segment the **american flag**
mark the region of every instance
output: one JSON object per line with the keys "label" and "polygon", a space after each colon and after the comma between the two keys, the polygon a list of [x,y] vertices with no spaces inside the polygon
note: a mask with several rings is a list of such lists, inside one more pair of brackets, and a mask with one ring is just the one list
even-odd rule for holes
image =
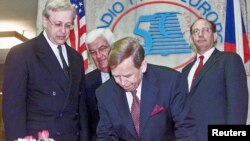
{"label": "american flag", "polygon": [[85,17],[84,2],[83,0],[70,0],[70,1],[75,8],[76,8],[77,16],[74,22],[74,30],[73,28],[70,32],[70,35],[69,40],[70,38],[70,43],[71,47],[78,51],[81,55],[82,54],[84,62],[84,69],[87,70],[88,68],[88,57],[85,43],[86,31],[86,21]]}

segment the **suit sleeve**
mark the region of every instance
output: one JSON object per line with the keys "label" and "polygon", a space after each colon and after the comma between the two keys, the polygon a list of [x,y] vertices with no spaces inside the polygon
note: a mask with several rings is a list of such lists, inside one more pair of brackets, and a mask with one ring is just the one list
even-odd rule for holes
{"label": "suit sleeve", "polygon": [[88,123],[88,118],[87,114],[86,101],[85,92],[82,92],[81,96],[80,97],[80,119],[81,131],[80,135],[81,141],[85,141],[88,140],[89,136]]}
{"label": "suit sleeve", "polygon": [[8,54],[6,59],[4,71],[3,93],[3,117],[6,135],[6,140],[8,141],[12,141],[22,137],[26,136],[26,94],[27,96],[26,88],[28,76],[28,73],[26,67],[27,67],[25,61],[25,55],[20,52],[21,50],[17,48],[12,48]]}
{"label": "suit sleeve", "polygon": [[171,114],[174,122],[175,128],[175,134],[176,138],[175,141],[196,141],[196,135],[195,137],[196,131],[195,120],[191,113],[190,108],[186,102],[187,102],[186,95],[184,92],[183,85],[183,83],[181,83],[181,76],[179,73],[173,83],[173,89],[171,93],[171,106],[170,104],[171,110]]}
{"label": "suit sleeve", "polygon": [[80,140],[83,141],[87,141],[89,140],[89,136],[88,121],[89,121],[88,119],[88,115],[86,101],[86,93],[85,84],[86,86],[85,81],[85,73],[83,69],[82,77],[81,86],[81,90],[79,106],[80,122],[81,131],[80,132]]}
{"label": "suit sleeve", "polygon": [[225,65],[226,85],[225,84],[226,89],[227,103],[227,124],[246,124],[248,109],[248,96],[247,79],[245,70],[244,65],[239,55],[235,54],[231,55],[233,56],[229,56]]}
{"label": "suit sleeve", "polygon": [[102,103],[102,98],[98,95],[102,95],[98,90],[100,89],[98,89],[96,92],[97,99],[98,103],[98,106],[100,118],[97,128],[97,137],[96,141],[119,141],[119,139],[114,129],[113,128],[112,124],[109,118],[108,111],[107,113],[106,108],[103,102]]}

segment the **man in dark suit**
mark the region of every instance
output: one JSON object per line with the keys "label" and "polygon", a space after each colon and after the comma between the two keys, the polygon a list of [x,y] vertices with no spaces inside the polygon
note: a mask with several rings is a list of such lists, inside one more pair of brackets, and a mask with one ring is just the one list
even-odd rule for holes
{"label": "man in dark suit", "polygon": [[99,119],[99,114],[97,106],[96,96],[95,92],[96,90],[99,86],[110,78],[110,70],[108,66],[108,55],[110,50],[110,46],[115,40],[114,34],[112,33],[110,29],[103,28],[99,28],[91,31],[87,34],[86,39],[86,44],[93,61],[95,64],[97,69],[94,70],[90,72],[86,75],[86,98],[88,114],[90,133],[90,139],[91,141],[95,141],[96,139],[96,129]]}
{"label": "man in dark suit", "polygon": [[11,49],[7,56],[4,73],[3,98],[3,111],[4,123],[7,141],[12,141],[25,136],[30,135],[37,138],[37,132],[44,130],[48,130],[51,138],[57,141],[84,141],[88,140],[86,107],[84,96],[84,71],[82,65],[83,60],[81,55],[71,48],[65,43],[69,36],[70,29],[72,29],[75,16],[75,9],[68,1],[56,0],[49,0],[46,4],[43,13],[43,23],[44,31],[37,37],[25,43],[16,46]]}
{"label": "man in dark suit", "polygon": [[[215,43],[217,39],[216,26],[213,22],[203,19],[199,19],[194,22],[190,29],[192,41],[195,46],[197,51],[197,55],[196,59],[182,70],[186,91],[188,94],[188,101],[191,107],[191,112],[195,118],[197,123],[198,131],[197,137],[199,141],[207,141],[208,135],[208,125],[215,124],[246,124],[247,119],[248,105],[248,95],[246,74],[243,63],[239,55],[232,53],[221,52],[215,48]],[[199,65],[201,61],[199,56],[203,56],[203,66],[197,75],[195,75],[195,70]]]}
{"label": "man in dark suit", "polygon": [[100,117],[97,129],[97,141],[118,141],[122,140],[127,141],[171,141],[175,140],[188,141],[195,141],[195,127],[192,123],[192,118],[188,116],[189,112],[183,109],[185,101],[186,101],[185,96],[181,91],[180,78],[180,73],[176,71],[166,67],[157,66],[148,64],[144,59],[144,48],[140,45],[138,40],[131,37],[126,37],[119,40],[112,44],[109,56],[109,66],[111,70],[113,78],[112,78],[99,87],[96,92]]}

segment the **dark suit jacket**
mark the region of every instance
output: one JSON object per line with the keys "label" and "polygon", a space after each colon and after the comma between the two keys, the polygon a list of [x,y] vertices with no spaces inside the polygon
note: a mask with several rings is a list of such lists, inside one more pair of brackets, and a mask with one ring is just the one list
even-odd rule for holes
{"label": "dark suit jacket", "polygon": [[207,141],[207,128],[209,124],[246,124],[248,107],[248,95],[246,74],[244,66],[241,59],[239,55],[231,53],[227,53],[221,52],[216,49],[215,50],[207,61],[204,65],[197,77],[189,93],[188,92],[188,84],[187,80],[188,74],[195,61],[185,67],[182,71],[186,90],[188,94],[188,98],[191,105],[191,110],[197,120],[198,130],[198,141]]}
{"label": "dark suit jacket", "polygon": [[80,133],[83,141],[87,139],[87,119],[84,95],[84,71],[82,65],[82,57],[73,49],[66,45],[70,70],[70,79],[67,79],[55,55],[46,40],[43,34],[40,34],[39,36],[27,42],[14,47],[10,51],[7,56],[4,73],[3,98],[3,113],[6,135],[7,141],[12,141],[18,138],[21,138],[27,135],[37,136],[38,131],[44,130],[48,130],[51,137],[58,141],[70,141],[68,140],[76,141]]}
{"label": "dark suit jacket", "polygon": [[90,140],[95,140],[96,138],[96,129],[99,119],[99,114],[97,104],[96,96],[95,92],[98,87],[102,84],[101,75],[101,71],[98,69],[96,69],[90,72],[86,75],[86,100],[88,113],[89,125],[90,136]]}
{"label": "dark suit jacket", "polygon": [[[183,141],[186,140],[195,141],[194,136],[194,127],[191,121],[186,121],[185,116],[187,112],[183,111],[185,100],[185,94],[181,93],[180,78],[180,73],[165,67],[155,66],[148,64],[147,71],[144,73],[142,82],[140,124],[140,139],[138,138],[135,130],[124,90],[116,84],[113,78],[112,78],[99,87],[96,92],[100,117],[97,129],[97,141],[119,141],[121,140],[126,141],[173,141],[174,139]],[[160,107],[158,112],[152,113],[157,105]]]}

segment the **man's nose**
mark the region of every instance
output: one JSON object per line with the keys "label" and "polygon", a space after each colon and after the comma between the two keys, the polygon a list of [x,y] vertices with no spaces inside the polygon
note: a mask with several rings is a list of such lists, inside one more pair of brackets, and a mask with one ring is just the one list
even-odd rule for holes
{"label": "man's nose", "polygon": [[122,86],[125,86],[127,82],[123,77],[120,77],[120,82]]}
{"label": "man's nose", "polygon": [[61,26],[61,31],[62,33],[66,33],[67,27],[63,26]]}
{"label": "man's nose", "polygon": [[198,35],[201,36],[205,35],[204,34],[204,31],[202,30],[200,30]]}
{"label": "man's nose", "polygon": [[96,57],[99,58],[101,57],[101,54],[99,50],[97,50],[96,53]]}

